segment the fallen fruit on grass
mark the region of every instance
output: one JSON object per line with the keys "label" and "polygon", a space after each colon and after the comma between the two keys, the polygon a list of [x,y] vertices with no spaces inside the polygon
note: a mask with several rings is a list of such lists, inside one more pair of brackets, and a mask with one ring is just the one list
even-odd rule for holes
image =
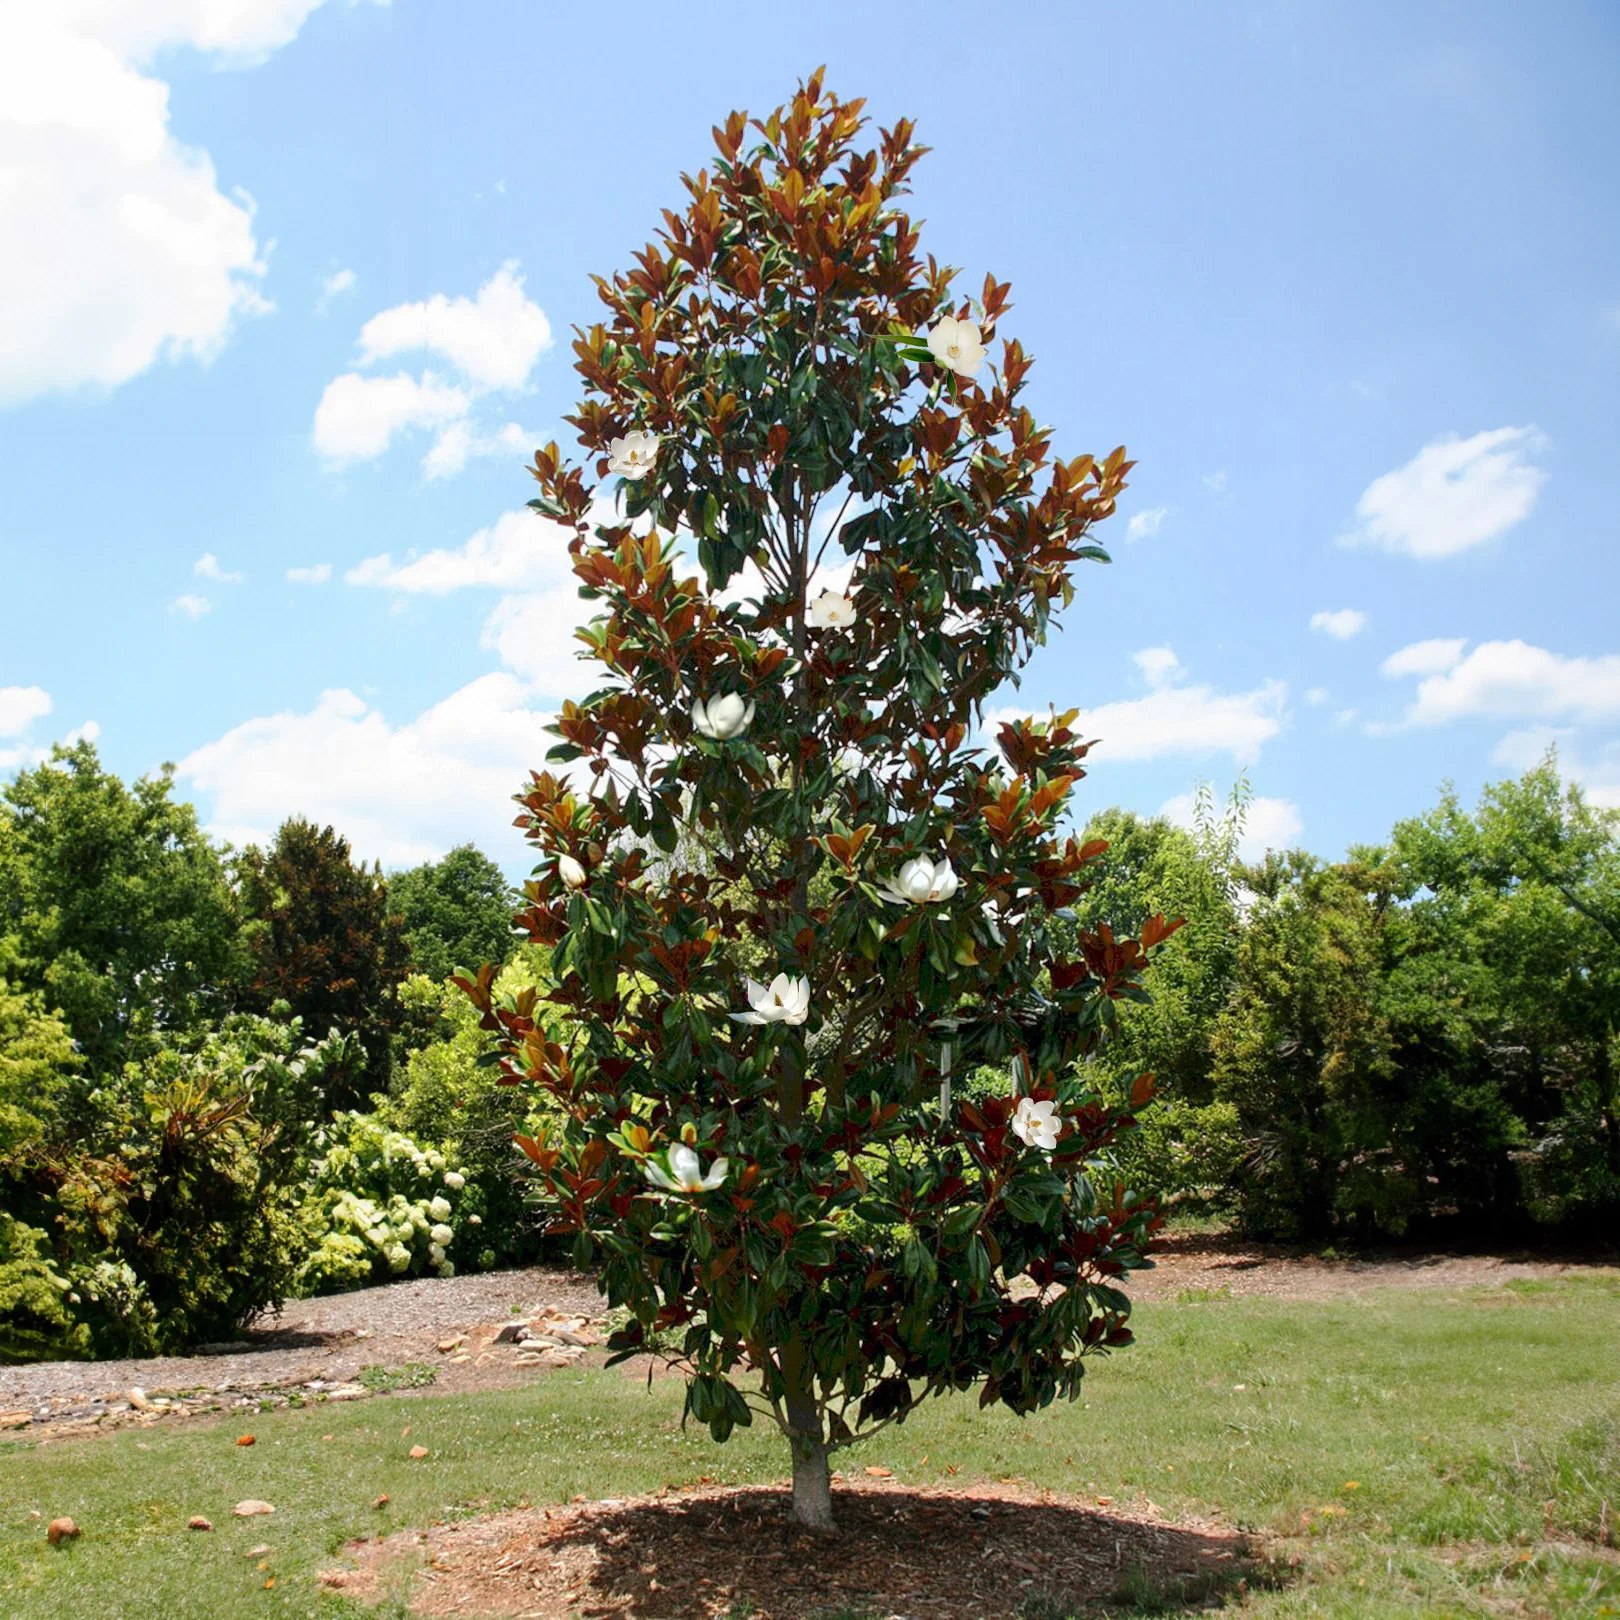
{"label": "fallen fruit on grass", "polygon": [[245,1434],[238,1437],[234,1444],[240,1447],[252,1446],[256,1443],[255,1436],[251,1434]]}
{"label": "fallen fruit on grass", "polygon": [[74,1539],[82,1534],[72,1517],[61,1517],[51,1521],[47,1528],[47,1540],[50,1545],[58,1545],[64,1541]]}
{"label": "fallen fruit on grass", "polygon": [[213,1527],[212,1522],[205,1517],[198,1515],[190,1518],[188,1522],[188,1529],[195,1531],[212,1531]]}
{"label": "fallen fruit on grass", "polygon": [[267,1502],[256,1499],[246,1499],[237,1503],[232,1511],[236,1517],[246,1517],[272,1514],[275,1510],[273,1506]]}
{"label": "fallen fruit on grass", "polygon": [[411,1459],[420,1459],[428,1456],[429,1450],[425,1446],[419,1445],[412,1446],[408,1454]]}
{"label": "fallen fruit on grass", "polygon": [[374,1503],[374,1507],[381,1508],[390,1502],[390,1497],[386,1492],[378,1496]]}
{"label": "fallen fruit on grass", "polygon": [[271,1552],[271,1548],[266,1544],[261,1544],[249,1550],[245,1556],[254,1559],[262,1558]]}

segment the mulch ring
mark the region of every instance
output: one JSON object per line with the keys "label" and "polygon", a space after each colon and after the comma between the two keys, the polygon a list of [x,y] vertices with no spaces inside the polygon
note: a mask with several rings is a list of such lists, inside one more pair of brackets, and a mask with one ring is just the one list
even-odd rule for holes
{"label": "mulch ring", "polygon": [[793,1530],[785,1488],[702,1488],[553,1508],[526,1509],[353,1543],[344,1548],[357,1567],[324,1571],[321,1580],[358,1598],[406,1597],[413,1615],[525,1616],[533,1620],[715,1620],[730,1613],[756,1620],[807,1620],[831,1613],[872,1614],[882,1620],[1017,1620],[1021,1615],[1147,1599],[1218,1608],[1258,1579],[1275,1580],[1246,1536],[1217,1525],[1176,1524],[1109,1511],[1011,1485],[948,1489],[864,1483],[834,1490],[840,1533],[828,1541]]}

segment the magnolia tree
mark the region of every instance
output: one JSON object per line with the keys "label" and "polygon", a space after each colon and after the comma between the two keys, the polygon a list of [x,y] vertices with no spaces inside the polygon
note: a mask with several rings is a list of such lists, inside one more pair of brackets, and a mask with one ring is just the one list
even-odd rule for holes
{"label": "magnolia tree", "polygon": [[871,138],[860,104],[823,93],[819,74],[763,122],[729,117],[712,167],[684,180],[690,200],[627,272],[597,283],[609,317],[577,340],[579,464],[551,445],[535,454],[536,510],[565,526],[582,594],[601,610],[581,635],[604,683],[557,718],[556,771],[533,776],[519,821],[541,854],[518,925],[550,950],[547,984],[502,998],[488,969],[469,982],[507,1078],[551,1094],[555,1127],[518,1143],[538,1169],[539,1197],[630,1321],[612,1348],[663,1353],[687,1371],[686,1410],[720,1439],[759,1416],[777,1424],[792,1448],[794,1517],[830,1527],[829,1456],[940,1394],[973,1387],[1022,1414],[1079,1391],[1085,1356],[1130,1342],[1122,1277],[1139,1265],[1157,1215],[1114,1178],[1106,1153],[1153,1091],[1145,1076],[1122,1105],[1105,1100],[1084,1065],[1170,926],[1156,918],[1133,940],[1077,931],[1068,910],[1100,850],[1058,830],[1087,749],[1063,718],[1001,722],[992,754],[978,744],[986,705],[1043,641],[1080,561],[1107,559],[1088,537],[1124,488],[1125,453],[1060,460],[1020,399],[1031,362],[1015,338],[987,348],[1007,309],[1008,285],[986,278],[979,300],[958,299],[899,204],[921,149],[906,121]]}

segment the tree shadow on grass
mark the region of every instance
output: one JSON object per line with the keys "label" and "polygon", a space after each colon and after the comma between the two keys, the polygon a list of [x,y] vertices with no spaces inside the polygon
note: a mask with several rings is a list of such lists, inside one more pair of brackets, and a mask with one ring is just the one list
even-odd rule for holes
{"label": "tree shadow on grass", "polygon": [[[711,1490],[503,1514],[430,1532],[430,1577],[416,1598],[416,1614],[520,1614],[558,1620],[577,1614],[635,1620],[851,1620],[898,1615],[911,1620],[1059,1620],[1100,1613],[1184,1615],[1218,1609],[1258,1581],[1276,1578],[1255,1557],[1246,1537],[1221,1527],[1166,1524],[995,1486],[948,1491],[875,1484],[844,1488],[834,1497],[841,1530],[833,1539],[812,1538],[791,1526],[784,1489]],[[388,1558],[375,1545],[353,1552],[374,1569]]]}

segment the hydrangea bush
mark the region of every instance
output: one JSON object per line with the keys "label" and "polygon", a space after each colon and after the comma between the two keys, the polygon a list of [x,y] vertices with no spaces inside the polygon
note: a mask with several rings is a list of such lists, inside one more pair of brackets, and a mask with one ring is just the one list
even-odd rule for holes
{"label": "hydrangea bush", "polygon": [[448,1278],[456,1273],[452,1254],[459,1236],[472,1254],[484,1247],[479,1235],[482,1222],[479,1193],[446,1154],[382,1123],[373,1115],[354,1112],[340,1115],[316,1137],[319,1155],[312,1168],[312,1187],[302,1212],[311,1247],[296,1279],[301,1293],[330,1292],[427,1272]]}
{"label": "hydrangea bush", "polygon": [[[717,155],[630,270],[598,282],[607,319],[577,336],[579,463],[550,444],[534,456],[538,512],[553,522],[598,617],[580,634],[602,684],[558,715],[554,769],[533,776],[519,819],[541,856],[517,922],[552,955],[539,985],[502,991],[492,969],[465,981],[508,1079],[554,1098],[560,1118],[523,1142],[553,1224],[631,1317],[615,1348],[666,1346],[687,1374],[687,1410],[719,1439],[763,1416],[789,1440],[798,1522],[830,1528],[829,1455],[939,1394],[971,1388],[1021,1414],[1078,1393],[1086,1357],[1130,1342],[1124,1276],[1140,1264],[1157,1214],[1113,1175],[1107,1151],[1153,1094],[1148,1076],[1110,1102],[1082,1062],[1135,998],[1147,955],[1175,926],[1152,917],[1134,938],[1055,927],[1101,850],[1060,830],[1088,745],[1062,716],[986,715],[1073,596],[1072,569],[1105,556],[1089,536],[1125,488],[1125,452],[1063,460],[1021,400],[1032,361],[1002,329],[1010,289],[988,276],[978,300],[958,296],[899,205],[921,151],[906,121],[873,135],[860,106],[823,93],[818,74],[783,109],[752,123],[739,112],[715,132]],[[963,1097],[951,1076],[989,1066],[1000,1086]]]}

